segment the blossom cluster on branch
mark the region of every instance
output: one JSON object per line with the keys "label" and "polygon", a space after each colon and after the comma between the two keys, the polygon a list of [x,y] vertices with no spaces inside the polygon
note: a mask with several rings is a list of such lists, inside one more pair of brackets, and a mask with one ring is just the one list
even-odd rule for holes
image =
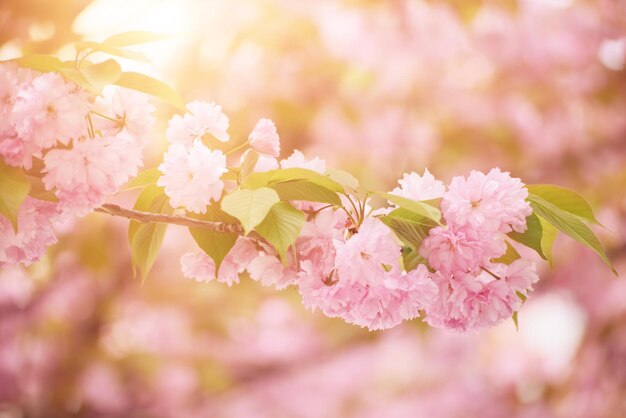
{"label": "blossom cluster on branch", "polygon": [[[165,135],[170,144],[159,166],[138,174],[144,147],[154,123],[154,108],[140,91],[178,103],[173,91],[134,73],[122,73],[112,59],[101,64],[57,63],[48,68],[38,60],[25,61],[39,73],[8,62],[0,64],[0,155],[3,159],[0,198],[0,267],[35,262],[55,240],[54,226],[94,211],[130,218],[129,234],[133,266],[145,279],[154,263],[168,223],[187,226],[200,250],[182,256],[181,267],[184,276],[205,282],[216,280],[233,286],[242,275],[278,290],[296,285],[306,307],[372,330],[391,328],[406,320],[422,317],[429,325],[461,331],[485,328],[514,317],[539,277],[532,259],[521,257],[515,247],[527,246],[549,261],[557,229],[593,249],[610,266],[602,246],[587,224],[597,222],[588,203],[574,191],[551,185],[528,185],[498,168],[453,178],[447,186],[427,171],[406,173],[391,193],[365,191],[350,173],[328,167],[322,158],[307,159],[299,150],[280,161],[280,139],[274,122],[261,118],[244,142],[231,147],[228,118],[218,104],[198,101],[179,106],[185,113],[171,117]],[[104,204],[107,198],[123,189],[141,189],[133,210]]]}

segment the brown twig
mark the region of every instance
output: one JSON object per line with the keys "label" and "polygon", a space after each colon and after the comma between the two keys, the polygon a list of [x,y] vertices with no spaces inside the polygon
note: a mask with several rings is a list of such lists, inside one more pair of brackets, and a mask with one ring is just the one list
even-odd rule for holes
{"label": "brown twig", "polygon": [[244,231],[240,225],[221,222],[204,221],[179,215],[170,215],[146,212],[123,208],[118,205],[108,203],[94,210],[97,212],[108,214],[112,216],[118,216],[144,223],[163,223],[179,225],[188,227],[201,228],[209,230],[213,232],[228,233],[235,233],[239,234]]}

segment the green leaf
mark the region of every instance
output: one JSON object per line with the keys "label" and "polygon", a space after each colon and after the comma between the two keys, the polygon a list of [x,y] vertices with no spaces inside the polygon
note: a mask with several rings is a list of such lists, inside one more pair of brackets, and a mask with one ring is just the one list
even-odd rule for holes
{"label": "green leaf", "polygon": [[420,264],[427,264],[427,260],[420,256],[417,251],[413,250],[410,246],[403,246],[402,249],[402,258],[404,269],[407,272],[415,269]]}
{"label": "green leaf", "polygon": [[[129,230],[129,240],[131,248],[132,265],[135,276],[138,269],[144,281],[146,279],[155,261],[160,248],[167,228],[167,224],[155,223],[149,223],[145,224],[135,221],[130,221]],[[162,188],[152,185],[143,188],[133,208],[137,210],[155,213],[164,213],[171,214],[173,210],[168,203],[168,199]]]}
{"label": "green leaf", "polygon": [[[407,210],[400,208],[390,214],[379,218],[382,222],[386,224],[403,243],[404,245],[402,252],[403,263],[406,271],[410,271],[417,267],[418,264],[427,264],[427,260],[419,255],[419,250],[423,241],[428,235],[429,231],[432,227],[432,220],[423,217]],[[398,216],[403,215],[408,217]]]}
{"label": "green leaf", "polygon": [[333,180],[345,187],[355,190],[359,188],[359,181],[351,174],[345,171],[337,169],[331,168],[326,171],[326,175],[330,177]]}
{"label": "green leaf", "polygon": [[70,62],[64,62],[64,67],[57,71],[68,81],[70,81],[78,85],[84,89],[94,94],[100,94],[100,90],[97,90],[87,79],[83,74],[74,68],[74,61]]}
{"label": "green leaf", "polygon": [[289,246],[293,244],[298,236],[305,222],[306,216],[302,211],[298,210],[288,203],[281,201],[272,206],[269,212],[263,221],[255,228],[256,232],[268,241],[276,250],[283,261],[286,262],[286,253]]}
{"label": "green leaf", "polygon": [[16,63],[22,67],[29,68],[41,72],[50,72],[54,71],[58,72],[64,65],[62,61],[55,57],[47,55],[30,54],[11,60]]}
{"label": "green leaf", "polygon": [[580,218],[566,211],[561,209],[550,202],[538,196],[532,195],[528,198],[533,209],[538,216],[542,217],[552,225],[572,238],[595,251],[605,263],[610,267],[614,274],[617,274],[605,252],[603,246],[590,228],[582,222]]}
{"label": "green leaf", "polygon": [[[233,233],[227,233],[215,232],[202,228],[196,228],[190,227],[189,230],[193,238],[198,245],[206,254],[212,258],[215,264],[215,270],[217,274],[224,259],[236,242],[239,234]],[[199,215],[193,214],[191,216],[197,219],[214,222],[237,223],[237,219],[222,211],[217,204],[212,204],[207,209],[207,213]]]}
{"label": "green leaf", "polygon": [[101,52],[110,55],[128,59],[136,61],[145,62],[149,62],[149,60],[144,54],[134,51],[116,47],[107,43],[101,43],[90,41],[85,41],[76,43],[76,50],[81,51],[88,49],[94,52]]}
{"label": "green leaf", "polygon": [[337,206],[341,206],[341,201],[337,193],[317,184],[307,180],[295,180],[286,182],[278,183],[271,185],[270,187],[278,192],[281,200],[286,201],[298,200],[301,201],[317,202],[328,203]]}
{"label": "green leaf", "polygon": [[343,192],[345,187],[330,178],[329,176],[323,175],[311,170],[300,168],[288,168],[286,169],[280,169],[259,173],[252,173],[242,182],[241,187],[247,189],[255,189],[261,187],[266,187],[278,183],[296,180],[307,180],[335,192]]}
{"label": "green leaf", "polygon": [[36,199],[52,202],[58,202],[59,200],[55,193],[46,189],[44,184],[41,178],[32,176],[27,176],[28,180],[30,184],[30,189],[28,195]]}
{"label": "green leaf", "polygon": [[122,72],[120,78],[113,84],[142,92],[153,96],[171,104],[181,110],[185,110],[185,106],[183,101],[175,90],[163,82],[140,73],[132,72]]}
{"label": "green leaf", "polygon": [[553,266],[552,247],[558,232],[557,228],[556,228],[546,220],[542,217],[538,217],[541,223],[542,228],[543,232],[542,236],[541,243],[542,250],[546,257],[551,268]]}
{"label": "green leaf", "polygon": [[507,247],[506,253],[503,256],[493,260],[492,261],[496,263],[510,264],[515,261],[521,258],[519,254],[512,245],[508,242],[506,243]]}
{"label": "green leaf", "polygon": [[7,166],[0,160],[0,215],[5,216],[11,223],[16,232],[18,228],[18,223],[17,221],[19,209],[28,193],[30,188],[30,183],[28,178],[21,169]]}
{"label": "green leaf", "polygon": [[239,189],[232,192],[224,197],[221,204],[222,210],[238,219],[244,228],[246,235],[265,218],[274,204],[280,201],[277,191],[264,187],[252,190],[248,189]]}
{"label": "green leaf", "polygon": [[100,63],[94,64],[83,68],[81,72],[90,84],[99,92],[106,86],[112,84],[118,80],[122,72],[119,64],[114,59],[109,59]]}
{"label": "green leaf", "polygon": [[86,89],[94,93],[98,93],[82,74],[75,69],[73,61],[62,61],[55,57],[47,55],[27,55],[11,60],[22,67],[29,68],[41,72],[56,72],[63,76],[67,80],[73,82]]}
{"label": "green leaf", "polygon": [[409,219],[386,215],[379,218],[386,225],[391,229],[402,242],[410,247],[418,253],[423,240],[428,236],[428,230],[421,224],[415,221]]}
{"label": "green leaf", "polygon": [[540,197],[565,211],[597,224],[600,224],[595,217],[592,209],[588,202],[580,195],[574,191],[569,189],[554,185],[546,184],[539,184],[535,185],[527,185],[530,194]]}
{"label": "green leaf", "polygon": [[123,188],[125,190],[132,190],[144,187],[148,185],[155,185],[157,181],[163,174],[156,168],[152,168],[143,171],[139,173],[136,177],[130,180]]}
{"label": "green leaf", "polygon": [[407,209],[400,207],[395,209],[385,216],[389,216],[398,218],[402,218],[410,220],[418,224],[422,227],[425,232],[427,232],[432,228],[439,225],[438,223],[431,219]]}
{"label": "green leaf", "polygon": [[[518,311],[514,311],[512,315],[512,318],[515,325],[517,331],[519,330],[518,325]],[[522,293],[518,291],[516,293],[522,302],[522,304],[526,301],[527,297]]]}
{"label": "green leaf", "polygon": [[117,47],[122,47],[139,44],[152,42],[167,39],[172,37],[172,35],[162,34],[145,31],[130,31],[114,35],[104,40],[103,43]]}
{"label": "green leaf", "polygon": [[526,246],[535,250],[543,259],[547,259],[547,256],[543,250],[542,244],[543,230],[542,224],[536,214],[533,213],[526,218],[527,229],[524,233],[520,233],[513,231],[508,234],[510,238]]}
{"label": "green leaf", "polygon": [[395,204],[401,207],[416,213],[422,215],[439,223],[441,216],[439,209],[423,201],[417,201],[389,193],[380,192],[376,193],[390,202]]}

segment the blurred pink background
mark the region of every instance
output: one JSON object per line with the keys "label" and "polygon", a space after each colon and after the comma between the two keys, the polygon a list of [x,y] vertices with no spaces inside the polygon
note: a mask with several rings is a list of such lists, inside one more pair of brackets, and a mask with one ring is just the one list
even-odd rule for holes
{"label": "blurred pink background", "polygon": [[[529,183],[557,183],[579,189],[593,205],[606,228],[597,228],[621,276],[616,280],[592,253],[566,238],[557,240],[555,269],[538,260],[542,279],[519,315],[519,332],[511,321],[489,331],[467,335],[434,330],[416,320],[389,331],[371,332],[304,310],[294,289],[278,293],[248,280],[233,288],[217,283],[197,283],[182,278],[178,258],[194,244],[184,229],[170,228],[155,268],[145,284],[133,279],[124,221],[94,214],[69,227],[44,259],[31,267],[0,270],[0,417],[364,417],[521,417],[626,417],[626,61],[626,2],[622,0],[453,0],[329,0],[305,1],[269,0],[95,0],[5,0],[0,3],[0,60],[31,52],[54,53],[73,59],[72,41],[104,38],[114,33],[139,29],[175,34],[171,39],[137,48],[151,57],[153,65],[124,62],[125,68],[141,70],[175,85],[187,101],[198,99],[220,102],[231,119],[231,138],[243,138],[260,116],[275,119],[286,156],[295,147],[355,173],[369,189],[391,188],[404,171],[422,171],[425,166],[444,181],[470,170],[498,166]],[[144,166],[155,167],[165,147],[163,129],[172,109],[160,105],[158,126]],[[127,193],[116,197],[116,202],[131,206],[134,195]]]}

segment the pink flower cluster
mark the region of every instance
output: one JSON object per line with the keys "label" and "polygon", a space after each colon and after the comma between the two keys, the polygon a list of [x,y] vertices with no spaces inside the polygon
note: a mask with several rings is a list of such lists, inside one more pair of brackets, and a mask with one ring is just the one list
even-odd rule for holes
{"label": "pink flower cluster", "polygon": [[44,252],[46,247],[56,241],[52,225],[57,222],[84,215],[104,203],[104,198],[117,192],[121,186],[134,176],[142,164],[142,150],[154,121],[152,106],[145,95],[121,88],[107,87],[101,96],[95,97],[56,73],[41,74],[21,68],[11,63],[1,63],[0,68],[0,156],[5,164],[29,170],[28,175],[41,179],[46,189],[54,193],[57,201],[53,203],[27,198],[19,210],[17,232],[13,231],[7,219],[2,217],[0,263],[12,264],[18,262],[27,264],[37,260]]}
{"label": "pink flower cluster", "polygon": [[18,263],[28,265],[38,260],[45,251],[46,247],[57,242],[53,227],[53,221],[58,217],[59,212],[55,204],[27,197],[19,209],[18,217],[17,232],[5,217],[0,216],[0,268],[5,268]]}
{"label": "pink flower cluster", "polygon": [[86,117],[89,108],[88,97],[83,91],[73,84],[66,82],[59,74],[53,73],[39,74],[10,63],[2,63],[0,69],[0,153],[6,164],[29,169],[33,166],[33,158],[41,158],[44,151],[57,145],[68,145],[73,138],[77,138],[86,134]]}
{"label": "pink flower cluster", "polygon": [[[341,228],[345,228],[342,217],[334,214],[334,224],[332,228],[324,228],[326,221],[322,216],[320,221],[313,221],[313,227],[308,228],[310,235],[305,235],[299,239],[302,271],[298,274],[300,292],[305,306],[314,309],[320,309],[326,316],[339,317],[350,323],[366,327],[372,330],[392,328],[404,320],[418,318],[420,310],[424,309],[431,304],[437,293],[437,289],[431,279],[425,266],[421,265],[416,269],[406,273],[400,265],[401,247],[394,238],[392,232],[380,221],[375,218],[369,218],[364,221],[357,233],[346,239]],[[305,251],[314,243],[325,240],[327,244],[319,246],[325,249],[326,255],[319,251]]]}
{"label": "pink flower cluster", "polygon": [[[519,180],[495,168],[487,174],[473,171],[468,178],[456,177],[447,188],[427,171],[422,176],[415,173],[406,174],[392,193],[415,200],[442,199],[441,207],[447,225],[431,228],[420,249],[420,254],[428,263],[407,272],[402,263],[402,247],[392,231],[375,215],[368,216],[358,225],[354,224],[354,212],[329,207],[311,211],[296,241],[294,252],[289,254],[285,267],[273,249],[261,240],[241,237],[222,263],[217,279],[230,285],[239,281],[238,275],[246,270],[253,280],[281,289],[296,284],[306,307],[372,330],[392,328],[403,321],[419,317],[422,311],[429,325],[464,331],[492,326],[508,318],[521,307],[520,295],[525,297],[538,279],[534,264],[530,260],[520,259],[508,265],[492,261],[506,253],[506,232],[525,230],[525,218],[532,212],[526,200],[527,191]],[[216,275],[213,260],[203,252],[184,255],[181,262],[184,275],[200,281],[213,280]],[[324,160],[307,161],[297,150],[290,158],[281,162],[280,166],[325,169]]]}
{"label": "pink flower cluster", "polygon": [[426,321],[431,325],[461,330],[476,329],[494,325],[511,316],[522,304],[516,292],[526,294],[538,279],[534,264],[527,260],[516,260],[510,266],[492,261],[502,256],[507,252],[506,233],[512,230],[523,232],[526,228],[526,218],[532,211],[526,200],[528,192],[521,181],[496,168],[485,174],[474,170],[467,178],[455,176],[442,197],[441,208],[447,225],[433,228],[421,246],[420,253],[436,271],[432,276],[440,291],[435,303],[426,309]]}

